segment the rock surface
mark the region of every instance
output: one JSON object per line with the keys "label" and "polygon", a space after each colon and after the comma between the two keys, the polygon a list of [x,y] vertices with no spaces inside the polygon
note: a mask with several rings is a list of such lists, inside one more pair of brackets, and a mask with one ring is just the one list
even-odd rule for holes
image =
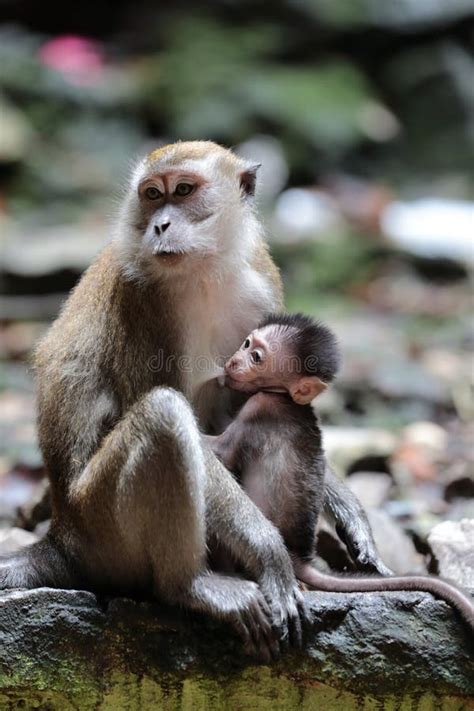
{"label": "rock surface", "polygon": [[382,560],[394,573],[402,575],[408,572],[425,574],[427,572],[422,555],[418,553],[412,541],[399,524],[385,511],[377,509],[368,509],[367,514],[377,548]]}
{"label": "rock surface", "polygon": [[149,709],[217,711],[221,709],[289,711],[323,708],[328,711],[375,709],[446,709],[468,710],[474,690],[474,672],[467,632],[446,604],[421,593],[346,594],[306,593],[306,599],[315,616],[303,651],[288,653],[270,667],[255,664],[240,653],[240,642],[225,628],[151,603],[120,599],[98,599],[92,592],[43,589],[0,592],[0,708],[95,709]]}
{"label": "rock surface", "polygon": [[462,586],[474,590],[474,519],[463,519],[459,521],[445,521],[434,527],[427,537],[438,564],[439,574],[448,579],[453,581]]}

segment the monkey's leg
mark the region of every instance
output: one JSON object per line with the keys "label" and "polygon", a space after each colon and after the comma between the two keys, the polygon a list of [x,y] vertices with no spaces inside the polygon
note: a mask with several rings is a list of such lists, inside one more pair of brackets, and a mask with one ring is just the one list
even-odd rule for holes
{"label": "monkey's leg", "polygon": [[[256,648],[262,658],[268,660],[278,646],[270,625],[269,610],[263,594],[254,582],[212,574],[206,570],[206,495],[210,488],[199,432],[191,409],[183,396],[170,388],[156,388],[134,405],[106,438],[70,491],[86,542],[83,563],[87,578],[96,583],[117,587],[129,587],[152,584],[159,598],[210,614],[231,623],[250,648]],[[245,509],[245,498],[242,493],[231,510],[228,500],[236,499],[233,489],[227,496],[227,484],[232,477],[226,473],[216,481],[218,505],[235,519],[240,502]]]}
{"label": "monkey's leg", "polygon": [[383,563],[377,551],[368,519],[358,499],[340,479],[328,464],[326,464],[325,479],[325,497],[324,510],[335,523],[337,533],[346,545],[352,558],[359,568],[368,572],[376,572],[382,575],[391,575],[392,571]]}
{"label": "monkey's leg", "polygon": [[70,588],[77,587],[79,582],[67,557],[49,532],[43,539],[21,550],[13,555],[0,557],[0,590],[11,588],[22,588],[33,589],[39,587],[53,587]]}
{"label": "monkey's leg", "polygon": [[239,484],[209,449],[205,446],[204,451],[208,476],[206,494],[208,531],[214,539],[222,543],[236,561],[243,565],[253,579],[257,581],[271,610],[272,623],[285,643],[291,639],[299,646],[302,640],[301,619],[305,620],[307,614],[302,596],[295,577],[291,560],[280,532],[248,497]]}

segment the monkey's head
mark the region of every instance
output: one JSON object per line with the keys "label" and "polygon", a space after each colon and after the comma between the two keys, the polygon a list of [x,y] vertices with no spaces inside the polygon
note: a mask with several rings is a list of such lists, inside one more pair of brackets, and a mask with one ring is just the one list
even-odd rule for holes
{"label": "monkey's head", "polygon": [[303,314],[269,314],[252,333],[247,336],[239,350],[225,364],[225,382],[228,387],[250,393],[262,391],[287,392],[296,403],[304,405],[308,404],[318,395],[323,392],[334,378],[339,366],[340,356],[337,341],[332,331],[322,324]]}
{"label": "monkey's head", "polygon": [[223,147],[208,141],[173,143],[150,153],[135,169],[121,213],[119,236],[123,262],[130,273],[163,276],[203,268],[209,269],[213,263],[222,266],[228,256],[229,266],[238,252],[248,253],[257,232],[252,200],[255,190],[257,165],[251,165]]}

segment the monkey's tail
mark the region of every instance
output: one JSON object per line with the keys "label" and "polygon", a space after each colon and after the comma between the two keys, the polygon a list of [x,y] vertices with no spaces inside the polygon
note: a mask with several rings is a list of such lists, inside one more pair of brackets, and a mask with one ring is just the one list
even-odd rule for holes
{"label": "monkey's tail", "polygon": [[471,599],[459,589],[441,579],[431,576],[413,575],[386,577],[341,577],[326,574],[317,570],[310,564],[299,560],[293,559],[296,577],[312,588],[322,591],[339,593],[352,592],[408,591],[407,590],[428,592],[450,604],[457,610],[470,629],[474,634],[474,605]]}
{"label": "monkey's tail", "polygon": [[48,536],[12,555],[0,557],[0,589],[17,588],[58,587],[69,588],[74,586],[70,566],[52,538]]}

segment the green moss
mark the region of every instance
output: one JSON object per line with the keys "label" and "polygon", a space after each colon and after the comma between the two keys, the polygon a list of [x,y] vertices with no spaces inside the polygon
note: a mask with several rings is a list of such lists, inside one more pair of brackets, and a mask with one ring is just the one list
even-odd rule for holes
{"label": "green moss", "polygon": [[[38,661],[25,655],[17,655],[13,671],[9,674],[0,674],[0,699],[2,692],[5,698],[12,696],[30,700],[25,708],[36,708],[33,704],[34,699],[40,698],[47,708],[67,709],[70,702],[81,699],[81,709],[95,708],[99,698],[100,692],[99,684],[90,673],[85,674],[83,665],[69,659],[62,663],[56,662],[52,665],[38,664]],[[50,696],[58,701],[58,703],[49,700]],[[4,706],[0,704],[0,709]]]}
{"label": "green moss", "polygon": [[96,709],[102,711],[156,709],[160,711],[220,711],[224,708],[229,711],[311,711],[322,708],[326,711],[426,711],[467,711],[471,708],[469,700],[452,696],[440,696],[430,693],[418,694],[378,696],[352,693],[314,680],[300,672],[296,677],[268,667],[251,667],[234,674],[215,676],[188,673],[184,679],[178,674],[163,674],[154,679],[149,676],[115,670],[94,677],[83,665],[67,664],[55,665],[53,670],[41,668],[32,660],[21,659],[13,676],[0,678],[0,683],[4,688],[0,695],[0,709],[35,708],[63,711],[76,708],[86,711]]}

